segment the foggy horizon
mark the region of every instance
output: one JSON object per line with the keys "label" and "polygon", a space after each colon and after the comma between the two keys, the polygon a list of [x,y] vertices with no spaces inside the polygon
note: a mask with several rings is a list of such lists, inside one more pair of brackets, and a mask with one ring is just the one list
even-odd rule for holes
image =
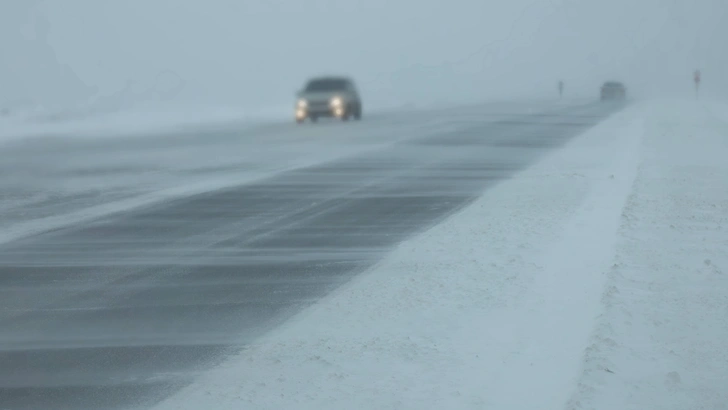
{"label": "foggy horizon", "polygon": [[[124,2],[101,2],[90,0],[68,0],[61,2],[35,0],[4,3],[2,13],[4,63],[0,71],[3,93],[2,104],[24,103],[61,106],[107,95],[117,99],[135,89],[138,93],[152,86],[160,72],[170,74],[166,81],[183,81],[175,102],[253,107],[288,106],[307,77],[324,74],[343,74],[353,76],[370,105],[450,103],[517,98],[555,98],[557,81],[566,82],[565,97],[596,98],[600,84],[609,80],[624,81],[632,98],[693,97],[692,73],[695,68],[703,71],[702,95],[708,98],[728,97],[728,56],[722,40],[728,38],[728,28],[722,23],[728,15],[728,4],[721,0],[685,1],[623,1],[516,0],[508,2],[462,0],[454,2],[361,0],[296,2],[292,1],[180,0],[132,0]],[[130,105],[144,99],[129,94]]]}

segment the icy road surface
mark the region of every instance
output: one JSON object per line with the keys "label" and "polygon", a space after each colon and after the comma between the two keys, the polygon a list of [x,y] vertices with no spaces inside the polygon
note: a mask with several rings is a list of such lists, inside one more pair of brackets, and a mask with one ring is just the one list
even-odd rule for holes
{"label": "icy road surface", "polygon": [[[98,140],[38,139],[8,142],[0,151],[2,172],[14,176],[4,189],[1,221],[11,233],[0,249],[0,405],[13,409],[109,409],[151,405],[191,382],[196,374],[246,345],[374,263],[404,239],[437,223],[484,192],[622,108],[608,103],[528,109],[518,115],[504,115],[508,110],[486,107],[376,117],[354,124],[331,123],[311,126],[268,125],[242,132],[231,129],[172,137]],[[182,179],[220,184],[218,190],[184,188],[167,198],[154,193],[180,185]],[[49,228],[59,229],[27,237],[23,235]]]}
{"label": "icy road surface", "polygon": [[[313,127],[299,127],[291,123],[254,123],[230,119],[214,123],[205,115],[200,115],[204,121],[194,127],[189,126],[190,119],[175,121],[167,117],[152,121],[129,114],[109,123],[98,119],[86,121],[68,121],[57,124],[26,124],[22,127],[0,126],[0,243],[50,228],[58,227],[153,203],[238,185],[283,171],[317,164],[368,150],[383,148],[400,140],[451,131],[469,124],[498,119],[513,119],[518,115],[559,108],[540,102],[499,102],[479,106],[414,112],[369,114],[363,123],[323,123]],[[122,126],[121,119],[129,121]]]}

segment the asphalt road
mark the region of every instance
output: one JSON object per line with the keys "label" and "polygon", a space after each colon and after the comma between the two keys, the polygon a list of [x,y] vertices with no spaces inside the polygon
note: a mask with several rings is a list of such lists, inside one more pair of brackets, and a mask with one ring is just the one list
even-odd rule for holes
{"label": "asphalt road", "polygon": [[543,114],[523,115],[496,122],[487,118],[460,123],[453,121],[447,129],[400,140],[386,147],[313,166],[281,173],[264,180],[168,201],[0,245],[0,409],[120,409],[148,407],[191,381],[197,372],[205,370],[379,260],[400,241],[435,224],[493,186],[613,113],[620,106],[593,104]]}

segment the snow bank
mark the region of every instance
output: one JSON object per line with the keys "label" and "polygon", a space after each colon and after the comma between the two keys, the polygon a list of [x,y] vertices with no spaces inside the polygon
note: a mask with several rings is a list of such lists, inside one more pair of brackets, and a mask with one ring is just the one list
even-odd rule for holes
{"label": "snow bank", "polygon": [[643,127],[643,106],[616,115],[509,181],[493,188],[471,206],[413,240],[404,243],[376,267],[324,299],[219,368],[201,376],[197,382],[159,405],[156,409],[338,409],[347,408],[408,409],[547,409],[562,408],[572,394],[581,370],[583,354],[590,341],[595,319],[601,310],[600,299],[614,255],[621,212],[632,187],[637,170]]}
{"label": "snow bank", "polygon": [[608,286],[602,298],[605,308],[585,357],[583,373],[577,390],[568,407],[575,409],[728,409],[728,160],[728,123],[717,119],[715,115],[728,119],[726,106],[673,102],[652,105],[646,116],[644,143],[647,147],[632,194],[622,215],[617,255],[608,276]]}

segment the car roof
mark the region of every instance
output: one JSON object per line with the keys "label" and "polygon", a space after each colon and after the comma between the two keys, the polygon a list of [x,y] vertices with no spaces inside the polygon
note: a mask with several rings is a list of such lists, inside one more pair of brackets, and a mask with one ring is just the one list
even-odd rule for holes
{"label": "car roof", "polygon": [[624,87],[624,84],[620,83],[622,82],[612,81],[606,81],[603,86],[606,87]]}
{"label": "car roof", "polygon": [[353,82],[349,77],[341,76],[318,76],[309,79],[308,82],[329,81],[336,81]]}

